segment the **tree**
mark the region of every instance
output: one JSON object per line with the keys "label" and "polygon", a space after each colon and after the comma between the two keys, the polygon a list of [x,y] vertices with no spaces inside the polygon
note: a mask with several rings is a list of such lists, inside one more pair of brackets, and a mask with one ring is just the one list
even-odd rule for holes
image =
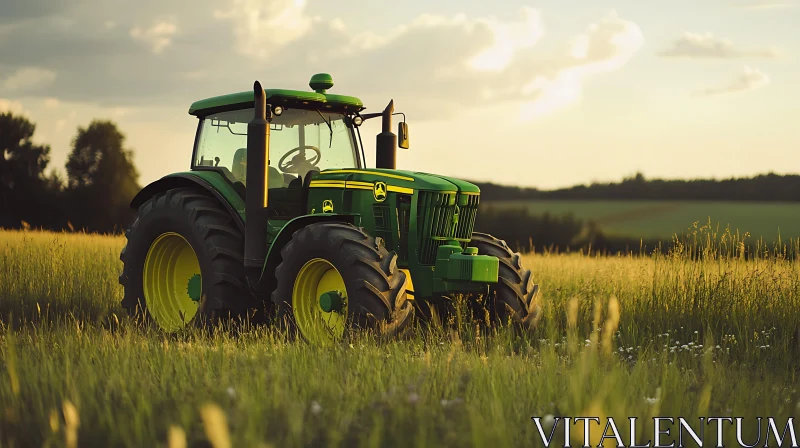
{"label": "tree", "polygon": [[50,147],[46,145],[36,145],[32,141],[36,126],[26,118],[9,112],[0,114],[0,227],[19,228],[22,220],[36,226],[47,225],[52,198],[54,183],[45,178],[44,172],[50,160]]}
{"label": "tree", "polygon": [[132,151],[124,148],[125,137],[112,121],[93,120],[86,129],[79,127],[66,164],[67,180],[71,201],[71,222],[76,227],[92,231],[109,232],[118,231],[126,227],[133,217],[133,212],[129,207],[130,201],[140,189],[138,182],[138,173],[132,161]]}

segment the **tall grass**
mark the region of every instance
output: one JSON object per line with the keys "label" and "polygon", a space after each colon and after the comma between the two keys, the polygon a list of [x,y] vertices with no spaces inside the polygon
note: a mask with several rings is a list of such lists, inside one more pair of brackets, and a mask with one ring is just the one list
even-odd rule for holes
{"label": "tall grass", "polygon": [[[773,251],[749,258],[720,246],[719,237],[706,240],[702,230],[681,249],[668,255],[604,257],[575,254],[528,255],[524,259],[542,289],[543,318],[537,331],[522,336],[505,327],[482,333],[466,318],[447,328],[417,327],[404,339],[383,343],[364,336],[337,347],[323,349],[287,339],[273,328],[242,325],[237,330],[191,331],[170,338],[129,321],[118,307],[122,292],[117,282],[123,238],[68,234],[1,232],[0,242],[0,446],[70,446],[75,437],[79,446],[148,446],[208,442],[233,446],[440,446],[531,445],[540,439],[531,416],[614,416],[620,425],[630,416],[740,416],[751,422],[744,435],[755,441],[755,416],[787,417],[798,414],[797,374],[800,264]],[[652,426],[644,426],[639,443],[652,438]],[[710,426],[705,433],[710,446],[716,438]],[[735,438],[728,426],[726,440]]]}
{"label": "tall grass", "polygon": [[117,280],[122,266],[119,255],[124,245],[124,237],[92,234],[18,231],[0,231],[0,315],[32,318],[39,315],[52,316],[72,315],[81,320],[96,321],[122,311],[119,305],[123,294]]}

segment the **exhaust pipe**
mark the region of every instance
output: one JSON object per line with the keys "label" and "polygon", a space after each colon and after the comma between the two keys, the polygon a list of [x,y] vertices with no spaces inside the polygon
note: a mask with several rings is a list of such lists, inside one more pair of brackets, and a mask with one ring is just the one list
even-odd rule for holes
{"label": "exhaust pipe", "polygon": [[254,85],[254,102],[255,110],[253,119],[248,123],[247,138],[247,155],[248,161],[246,169],[247,181],[245,204],[246,208],[244,261],[245,268],[258,268],[259,273],[265,262],[267,247],[266,242],[267,216],[267,171],[269,147],[269,137],[270,131],[267,119],[267,113],[265,91],[257,80]]}
{"label": "exhaust pipe", "polygon": [[382,132],[377,135],[376,146],[376,168],[396,169],[396,158],[397,136],[391,132],[391,118],[394,110],[393,105],[393,100],[391,100],[382,113]]}

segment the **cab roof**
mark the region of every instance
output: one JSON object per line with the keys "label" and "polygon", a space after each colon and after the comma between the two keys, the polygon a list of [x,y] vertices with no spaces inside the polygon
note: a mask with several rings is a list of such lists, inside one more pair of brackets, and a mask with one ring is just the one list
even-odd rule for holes
{"label": "cab roof", "polygon": [[[268,103],[299,107],[311,104],[328,109],[334,108],[350,112],[357,112],[364,109],[362,101],[355,97],[325,93],[333,86],[333,81],[329,74],[315,74],[309,84],[315,91],[306,91],[279,89],[265,89],[266,99]],[[202,116],[226,110],[233,110],[241,108],[252,107],[254,103],[255,97],[253,90],[240,92],[203,99],[195,102],[189,107],[189,115]]]}

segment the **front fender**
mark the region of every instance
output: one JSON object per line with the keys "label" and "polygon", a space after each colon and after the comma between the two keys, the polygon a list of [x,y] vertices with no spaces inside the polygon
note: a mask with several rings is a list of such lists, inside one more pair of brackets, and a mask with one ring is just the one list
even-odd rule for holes
{"label": "front fender", "polygon": [[356,214],[342,214],[326,213],[324,214],[314,214],[302,216],[289,220],[281,229],[275,237],[270,245],[265,262],[258,284],[264,288],[271,291],[274,287],[276,280],[274,276],[274,272],[282,258],[280,253],[282,249],[291,239],[294,233],[301,228],[311,224],[322,222],[336,221],[359,225],[361,221],[360,215]]}

